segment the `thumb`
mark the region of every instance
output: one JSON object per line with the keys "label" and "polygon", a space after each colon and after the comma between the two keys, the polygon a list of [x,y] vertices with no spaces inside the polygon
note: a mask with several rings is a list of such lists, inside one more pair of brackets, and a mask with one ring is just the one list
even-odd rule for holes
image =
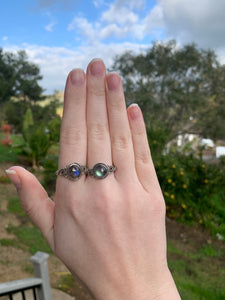
{"label": "thumb", "polygon": [[17,190],[20,200],[20,204],[23,209],[27,214],[31,220],[39,229],[48,242],[51,248],[54,249],[53,227],[54,229],[54,209],[55,205],[53,201],[48,197],[47,193],[35,176],[23,168],[18,166],[14,166],[7,170],[6,172],[9,178],[15,186]]}

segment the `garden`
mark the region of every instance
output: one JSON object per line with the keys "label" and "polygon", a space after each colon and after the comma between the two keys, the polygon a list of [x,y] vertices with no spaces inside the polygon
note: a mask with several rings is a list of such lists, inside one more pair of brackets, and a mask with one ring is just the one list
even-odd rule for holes
{"label": "garden", "polygon": [[[192,133],[199,137],[207,137],[220,142],[225,140],[223,121],[225,114],[225,92],[222,88],[225,84],[225,67],[219,65],[213,52],[200,50],[194,45],[188,45],[176,51],[174,41],[164,45],[155,44],[146,54],[137,56],[131,53],[127,53],[115,59],[113,69],[119,71],[123,79],[127,102],[138,102],[144,113],[151,152],[166,204],[167,217],[168,261],[182,299],[213,300],[225,299],[225,288],[224,284],[225,266],[225,163],[224,156],[212,161],[204,161],[205,147],[192,141],[178,146],[177,136]],[[53,199],[56,179],[55,172],[57,168],[59,135],[61,119],[58,113],[63,104],[54,96],[43,97],[44,92],[38,84],[40,76],[38,67],[29,62],[25,54],[20,52],[16,55],[0,51],[0,75],[12,86],[1,84],[0,89],[0,100],[2,109],[0,115],[1,126],[0,139],[0,212],[1,225],[0,232],[0,281],[8,281],[31,276],[33,270],[28,258],[37,251],[43,251],[50,254],[49,269],[51,285],[68,293],[80,300],[91,299],[91,297],[79,283],[75,281],[66,268],[54,255],[40,233],[33,225],[22,210],[15,190],[6,176],[4,170],[13,165],[22,165],[36,175]],[[14,77],[9,80],[11,69]]]}

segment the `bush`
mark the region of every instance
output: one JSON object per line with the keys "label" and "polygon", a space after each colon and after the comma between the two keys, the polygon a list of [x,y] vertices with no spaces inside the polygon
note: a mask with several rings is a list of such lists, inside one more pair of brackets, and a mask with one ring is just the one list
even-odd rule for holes
{"label": "bush", "polygon": [[44,161],[43,162],[44,171],[43,174],[43,179],[42,183],[44,187],[47,191],[50,196],[54,194],[55,190],[56,182],[56,172],[58,164],[58,156],[54,155],[48,155]]}
{"label": "bush", "polygon": [[197,158],[192,155],[187,156],[177,152],[165,155],[162,155],[159,160],[155,163],[156,169],[165,198],[168,217],[175,219],[182,222],[191,224],[197,222],[210,229],[213,234],[222,234],[225,238],[225,188],[224,184],[225,180],[225,170],[219,165],[206,165],[203,160]]}

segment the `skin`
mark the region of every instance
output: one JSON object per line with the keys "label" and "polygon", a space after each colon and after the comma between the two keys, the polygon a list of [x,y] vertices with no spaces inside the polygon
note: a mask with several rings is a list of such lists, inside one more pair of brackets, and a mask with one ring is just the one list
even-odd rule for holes
{"label": "skin", "polygon": [[6,171],[9,177],[16,186],[22,207],[33,222],[40,230],[57,256],[66,264],[74,276],[83,281],[96,299],[123,300],[180,299],[172,277],[167,265],[166,248],[165,213],[165,204],[152,161],[143,118],[140,108],[136,105],[132,105],[126,110],[121,78],[115,73],[106,74],[105,64],[99,59],[94,59],[88,66],[86,73],[80,69],[73,69],[68,76],[65,89],[64,110],[60,135],[59,168],[63,168],[72,162],[77,162],[82,165],[88,164],[90,169],[99,161],[109,165],[115,165],[117,169],[103,180],[98,180],[84,174],[76,183],[58,175],[54,203],[48,196],[45,190],[33,175],[21,167],[15,166]]}

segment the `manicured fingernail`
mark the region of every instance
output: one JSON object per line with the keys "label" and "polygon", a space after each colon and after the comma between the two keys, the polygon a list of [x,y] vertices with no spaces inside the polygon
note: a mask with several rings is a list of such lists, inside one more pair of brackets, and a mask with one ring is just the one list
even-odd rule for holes
{"label": "manicured fingernail", "polygon": [[75,69],[71,71],[70,76],[71,81],[73,85],[80,86],[84,84],[85,80],[85,75],[83,70],[79,69]]}
{"label": "manicured fingernail", "polygon": [[91,74],[97,77],[100,77],[105,75],[105,69],[104,62],[100,59],[93,59],[91,63],[90,64],[90,68]]}
{"label": "manicured fingernail", "polygon": [[5,170],[5,171],[9,178],[18,190],[21,186],[21,182],[15,170],[11,169],[7,169],[9,170]]}
{"label": "manicured fingernail", "polygon": [[120,82],[120,78],[118,74],[116,73],[112,73],[114,72],[110,73],[109,73],[107,77],[107,85],[109,90],[114,90],[118,89]]}
{"label": "manicured fingernail", "polygon": [[133,118],[133,120],[139,118],[140,114],[140,109],[138,105],[139,104],[134,103],[130,105],[128,109],[129,109],[129,114],[132,120]]}

